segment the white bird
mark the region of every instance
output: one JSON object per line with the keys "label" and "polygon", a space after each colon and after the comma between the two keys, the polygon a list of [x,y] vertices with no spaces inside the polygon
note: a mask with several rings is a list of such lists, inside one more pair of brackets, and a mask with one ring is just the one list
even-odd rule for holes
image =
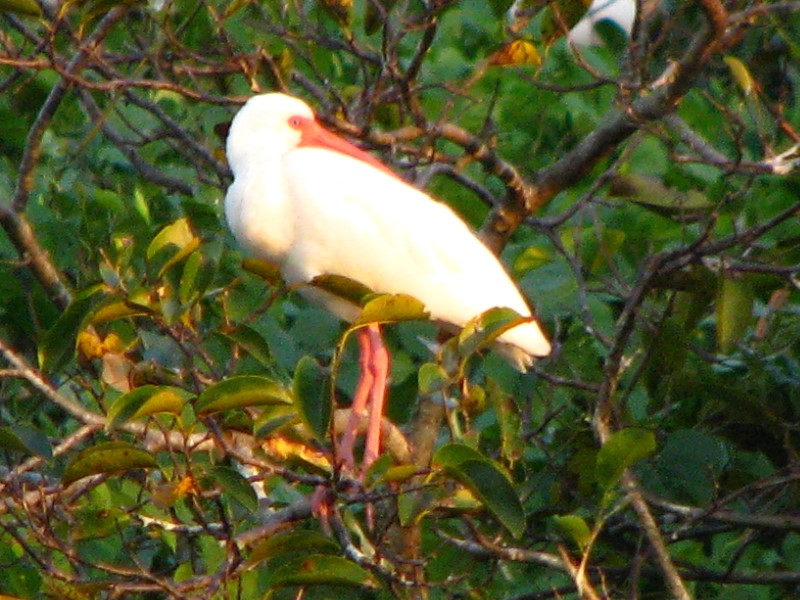
{"label": "white bird", "polygon": [[[492,307],[508,307],[528,318],[532,311],[498,260],[451,209],[406,183],[375,158],[319,125],[310,106],[296,98],[275,92],[251,97],[233,119],[227,141],[227,157],[235,178],[225,195],[225,215],[233,233],[246,252],[279,265],[287,284],[306,283],[320,275],[338,275],[354,280],[378,293],[411,295],[422,302],[434,320],[458,327]],[[379,453],[380,422],[389,364],[377,324],[359,330],[362,375],[354,396],[350,423],[341,444],[341,456],[346,467],[353,468],[353,445],[360,416],[366,411],[370,416],[362,466],[365,470]],[[534,358],[549,355],[550,345],[538,324],[533,320],[507,330],[498,340],[497,349],[520,371],[531,365]],[[344,320],[354,320],[360,309],[339,296],[318,288],[304,285],[300,292]]]}
{"label": "white bird", "polygon": [[594,0],[584,16],[573,28],[569,34],[569,38],[572,42],[581,46],[596,46],[602,44],[602,40],[596,31],[598,24],[604,21],[614,24],[629,37],[631,33],[635,19],[637,5],[635,0]]}

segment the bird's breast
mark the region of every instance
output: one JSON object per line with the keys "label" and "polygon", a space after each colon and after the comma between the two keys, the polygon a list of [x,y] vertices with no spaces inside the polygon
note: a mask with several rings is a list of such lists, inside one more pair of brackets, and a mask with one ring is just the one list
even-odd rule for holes
{"label": "bird's breast", "polygon": [[225,200],[225,214],[230,228],[239,243],[247,253],[274,263],[283,264],[286,255],[293,243],[295,232],[292,204],[279,171],[267,164],[258,169],[249,168],[238,174],[227,192]]}

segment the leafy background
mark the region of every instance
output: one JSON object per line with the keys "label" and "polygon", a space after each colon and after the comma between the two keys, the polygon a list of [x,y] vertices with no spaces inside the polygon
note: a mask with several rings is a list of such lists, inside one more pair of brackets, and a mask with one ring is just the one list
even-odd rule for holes
{"label": "leafy background", "polygon": [[[601,45],[576,45],[563,35],[587,8],[578,0],[465,2],[394,0],[85,2],[1,1],[0,118],[0,437],[3,479],[0,509],[0,594],[22,598],[166,597],[653,598],[785,598],[797,595],[800,579],[797,465],[800,382],[798,362],[798,80],[798,3],[641,1],[630,39],[608,23],[598,26]],[[554,339],[554,354],[521,377],[494,355],[478,352],[512,316],[492,312],[432,353],[436,332],[408,300],[389,312],[378,297],[366,318],[385,322],[393,353],[388,451],[360,486],[332,467],[332,442],[358,374],[351,330],[285,288],[268,265],[244,260],[224,223],[221,202],[230,177],[224,158],[224,126],[249,94],[276,89],[309,99],[328,126],[356,140],[413,182],[454,207],[504,259]],[[325,497],[328,515],[313,515],[311,497]]]}

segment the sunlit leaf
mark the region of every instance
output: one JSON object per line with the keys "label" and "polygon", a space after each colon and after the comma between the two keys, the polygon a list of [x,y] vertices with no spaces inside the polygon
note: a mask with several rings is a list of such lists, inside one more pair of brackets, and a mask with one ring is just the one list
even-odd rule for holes
{"label": "sunlit leaf", "polygon": [[135,316],[143,316],[150,313],[144,306],[132,304],[128,302],[112,298],[105,302],[102,302],[92,310],[88,317],[89,321],[94,324],[99,324]]}
{"label": "sunlit leaf", "polygon": [[154,237],[147,250],[148,261],[152,261],[157,255],[171,253],[161,265],[159,270],[158,277],[162,277],[167,270],[193,253],[200,246],[200,239],[193,233],[187,218],[180,218],[164,228]]}
{"label": "sunlit leaf", "polygon": [[380,476],[377,481],[381,483],[396,483],[406,481],[421,471],[416,465],[398,465],[396,466],[392,466],[385,470]]}
{"label": "sunlit leaf", "polygon": [[147,249],[147,258],[151,259],[161,251],[170,246],[181,249],[186,247],[193,243],[196,238],[190,227],[188,220],[185,218],[181,218],[160,230],[158,234],[152,240]]}
{"label": "sunlit leaf", "polygon": [[524,318],[511,308],[493,308],[470,320],[462,329],[457,338],[459,351],[462,356],[468,356],[488,346],[492,343],[506,331],[524,322],[530,321],[530,318]]}
{"label": "sunlit leaf", "polygon": [[292,468],[298,467],[309,472],[329,477],[332,469],[330,457],[316,446],[294,436],[291,432],[287,435],[278,434],[269,436],[261,442],[261,447],[266,454],[275,460]]}
{"label": "sunlit leaf", "polygon": [[542,61],[541,57],[535,45],[527,40],[518,39],[507,43],[489,57],[488,64],[495,66],[541,65]]}
{"label": "sunlit leaf", "polygon": [[607,491],[614,487],[618,482],[626,469],[635,463],[651,455],[656,450],[656,440],[653,431],[641,428],[631,427],[614,432],[601,448],[597,455],[595,470],[596,480],[603,489]]}
{"label": "sunlit leaf", "polygon": [[374,588],[378,586],[369,571],[342,557],[322,554],[309,554],[304,556],[296,557],[279,566],[272,574],[271,581],[274,586],[345,585],[350,586]]}
{"label": "sunlit leaf", "polygon": [[196,406],[198,414],[207,414],[235,408],[275,404],[290,404],[292,400],[291,392],[282,385],[266,377],[251,375],[231,377],[205,389],[198,398]]}
{"label": "sunlit leaf", "polygon": [[37,17],[41,15],[41,7],[33,0],[0,0],[0,12],[7,12]]}
{"label": "sunlit leaf", "polygon": [[386,294],[377,296],[367,301],[360,314],[353,323],[354,327],[371,323],[382,323],[421,320],[427,320],[429,315],[422,302],[411,296],[404,294],[398,294],[392,295]]}
{"label": "sunlit leaf", "polygon": [[197,493],[196,485],[193,477],[187,475],[176,481],[164,483],[156,487],[153,492],[151,498],[153,503],[157,508],[164,509],[170,508],[179,500],[191,493]]}
{"label": "sunlit leaf", "polygon": [[315,276],[307,285],[319,288],[333,295],[351,302],[357,305],[362,305],[366,299],[374,293],[373,291],[361,283],[347,277],[339,275],[327,274]]}
{"label": "sunlit leaf", "polygon": [[157,466],[157,462],[152,454],[125,441],[112,441],[95,445],[76,454],[68,464],[62,477],[62,484],[66,486],[80,479],[91,475],[117,473],[139,468],[152,468]]}
{"label": "sunlit leaf", "polygon": [[332,408],[327,371],[321,367],[313,357],[304,355],[298,363],[293,377],[293,390],[294,400],[300,416],[313,434],[319,439],[324,439],[327,435],[332,413]]}
{"label": "sunlit leaf", "polygon": [[158,413],[165,413],[180,414],[185,404],[193,395],[179,388],[168,386],[145,385],[120,396],[111,406],[108,413],[108,428],[115,428],[130,420],[147,416]]}
{"label": "sunlit leaf", "polygon": [[283,279],[279,265],[260,259],[248,257],[242,260],[242,268],[250,272],[273,285],[279,285],[283,283]]}
{"label": "sunlit leaf", "polygon": [[750,95],[756,87],[755,81],[746,65],[739,59],[733,56],[725,56],[723,59],[730,71],[734,79],[745,95]]}

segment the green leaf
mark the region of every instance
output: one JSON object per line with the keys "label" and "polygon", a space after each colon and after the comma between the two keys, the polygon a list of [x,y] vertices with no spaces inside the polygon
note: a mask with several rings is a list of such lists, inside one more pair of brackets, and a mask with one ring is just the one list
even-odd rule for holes
{"label": "green leaf", "polygon": [[398,465],[387,468],[380,476],[377,481],[381,483],[396,483],[405,481],[420,473],[420,468],[415,465]]}
{"label": "green leaf", "polygon": [[703,507],[710,506],[719,495],[719,479],[726,471],[731,472],[731,454],[727,447],[726,442],[705,432],[691,429],[679,429],[667,434],[661,450],[648,467],[651,467],[651,478],[655,477],[663,488],[656,493],[664,494],[668,499],[683,503],[689,503]]}
{"label": "green leaf", "polygon": [[512,395],[506,393],[495,381],[490,379],[487,383],[489,394],[499,424],[501,439],[501,455],[511,466],[522,456],[525,445],[521,431],[522,425],[520,416],[521,412]]}
{"label": "green leaf", "polygon": [[242,268],[247,271],[252,273],[269,283],[273,285],[281,285],[283,282],[283,277],[279,266],[271,262],[255,258],[246,258],[242,260]]}
{"label": "green leaf", "polygon": [[[389,12],[397,1],[395,0],[370,0],[364,4],[364,29],[366,34],[371,35],[379,30],[383,25],[385,20],[383,15]],[[377,7],[380,5],[382,10]]]}
{"label": "green leaf", "polygon": [[310,281],[308,285],[319,288],[333,295],[351,302],[354,304],[361,306],[367,297],[371,296],[374,292],[369,288],[357,281],[341,275],[323,274],[315,277]]}
{"label": "green leaf", "polygon": [[418,375],[419,392],[423,394],[431,394],[445,389],[451,382],[449,377],[443,367],[435,363],[424,363],[419,370]]}
{"label": "green leaf", "polygon": [[653,396],[660,383],[670,378],[684,367],[688,353],[688,337],[684,326],[675,318],[668,318],[662,322],[656,335],[652,339],[645,375],[649,393]]}
{"label": "green leaf", "polygon": [[106,301],[102,301],[95,306],[88,315],[87,320],[92,324],[98,324],[117,320],[135,316],[144,316],[150,313],[145,307],[114,298],[110,298]]}
{"label": "green leaf", "polygon": [[526,524],[525,513],[518,495],[508,479],[491,461],[485,460],[468,460],[461,463],[456,467],[452,467],[447,469],[452,476],[469,489],[515,538],[520,539],[525,531]]}
{"label": "green leaf", "polygon": [[427,320],[429,315],[422,302],[409,295],[403,294],[383,294],[375,297],[366,302],[360,314],[352,323],[353,328],[372,323],[385,323],[418,320]]}
{"label": "green leaf", "polygon": [[326,370],[321,367],[312,356],[303,356],[298,363],[294,372],[293,385],[294,402],[301,418],[315,436],[321,440],[327,436],[332,412],[332,405],[329,393],[329,382]]}
{"label": "green leaf", "polygon": [[231,328],[224,328],[220,329],[220,333],[227,338],[238,345],[263,365],[271,368],[274,364],[268,344],[262,335],[252,328],[246,325],[241,324]]}
{"label": "green leaf", "polygon": [[102,289],[101,286],[93,286],[82,293],[71,303],[45,335],[39,349],[39,363],[43,371],[50,373],[60,370],[74,357],[78,332],[82,329],[92,309],[99,300],[98,292]]}
{"label": "green leaf", "polygon": [[514,537],[520,539],[525,530],[526,524],[525,513],[518,495],[505,473],[491,461],[483,456],[477,451],[461,444],[448,444],[435,453],[433,461],[443,466],[446,473],[468,488]]}
{"label": "green leaf", "polygon": [[179,285],[178,296],[181,303],[187,305],[198,300],[203,294],[214,278],[215,270],[215,263],[207,258],[202,252],[198,250],[190,254],[184,266]]}
{"label": "green leaf", "polygon": [[62,484],[66,486],[79,479],[92,475],[121,472],[133,469],[158,467],[154,455],[127,442],[121,441],[113,441],[97,444],[76,454],[68,464],[62,477]]}
{"label": "green leaf", "polygon": [[589,268],[590,272],[596,274],[602,271],[604,268],[613,263],[613,258],[622,247],[626,237],[625,232],[617,229],[612,229],[604,227],[600,238],[594,247]]}
{"label": "green leaf", "polygon": [[551,254],[539,247],[535,246],[528,246],[514,259],[513,269],[514,273],[518,278],[529,272],[540,268],[551,262],[553,258]]}
{"label": "green leaf", "polygon": [[542,10],[541,33],[543,41],[549,44],[563,36],[573,27],[577,24],[586,13],[591,4],[591,0],[555,0],[552,2],[542,4],[546,7]]}
{"label": "green leaf", "polygon": [[278,557],[284,557],[296,554],[337,554],[340,548],[332,539],[314,531],[298,530],[275,535],[264,540],[254,547],[248,558],[248,564],[252,565]]}
{"label": "green leaf", "polygon": [[300,418],[295,405],[272,405],[264,407],[253,425],[253,435],[258,439],[266,437],[278,431],[286,426],[299,422]]}
{"label": "green leaf", "polygon": [[253,513],[258,512],[258,497],[250,482],[240,473],[234,469],[226,466],[217,465],[211,468],[208,475],[223,493],[228,495],[239,503],[246,509]]}
{"label": "green leaf", "polygon": [[378,586],[369,571],[350,561],[341,557],[322,554],[307,554],[290,560],[280,566],[272,574],[271,581],[274,586],[343,585],[374,588]]}
{"label": "green leaf", "polygon": [[632,427],[615,432],[602,447],[597,455],[595,470],[596,480],[604,490],[608,491],[617,484],[625,470],[636,462],[650,456],[656,448],[655,434],[649,429]]}
{"label": "green leaf", "polygon": [[718,351],[723,354],[728,354],[733,351],[745,335],[752,318],[754,299],[754,295],[752,287],[746,279],[726,276],[722,278],[716,302],[717,334],[717,343]]}
{"label": "green leaf", "polygon": [[583,518],[577,515],[572,514],[570,515],[558,515],[551,518],[551,523],[562,537],[570,539],[575,542],[578,547],[583,550],[587,547],[591,540],[591,531],[588,525]]}
{"label": "green leaf", "polygon": [[755,81],[746,65],[738,58],[731,56],[726,56],[722,58],[728,67],[734,79],[745,95],[751,95],[757,86]]}
{"label": "green leaf", "polygon": [[187,218],[181,218],[162,228],[149,245],[146,254],[148,260],[152,260],[159,252],[171,246],[182,249],[193,244],[197,238],[192,231]]}
{"label": "green leaf", "polygon": [[33,0],[0,0],[0,12],[8,12],[36,17],[41,16],[41,10],[39,5]]}
{"label": "green leaf", "polygon": [[[147,250],[147,261],[153,261],[156,257],[167,256],[165,262],[159,268],[157,277],[161,278],[171,267],[187,258],[200,246],[200,240],[192,231],[187,218],[181,218],[164,228],[154,237]],[[167,255],[171,249],[175,249],[171,256]]]}
{"label": "green leaf", "polygon": [[22,424],[18,424],[13,427],[0,427],[0,447],[8,450],[21,452],[38,456],[46,460],[52,459],[52,446],[47,436],[40,430],[28,425]]}
{"label": "green leaf", "polygon": [[108,428],[113,429],[130,420],[164,412],[175,414],[180,414],[187,400],[191,399],[194,395],[177,387],[147,385],[135,389],[117,398],[111,406],[108,413]]}
{"label": "green leaf", "polygon": [[488,346],[492,343],[506,331],[522,323],[530,321],[530,318],[524,318],[511,308],[493,308],[472,319],[463,327],[457,338],[459,354],[466,357]]}
{"label": "green leaf", "polygon": [[612,180],[609,189],[609,196],[631,201],[660,215],[683,222],[692,222],[708,214],[716,208],[716,204],[701,193],[694,190],[685,193],[666,187],[659,181],[638,175],[616,175]]}
{"label": "green leaf", "polygon": [[280,384],[266,377],[251,375],[243,375],[230,378],[206,388],[198,398],[196,408],[198,415],[222,411],[235,408],[276,404],[292,404],[292,397],[290,391]]}
{"label": "green leaf", "polygon": [[457,466],[461,463],[468,460],[486,460],[485,456],[473,448],[460,443],[451,443],[443,446],[436,452],[433,458],[433,462],[437,463],[444,467]]}

